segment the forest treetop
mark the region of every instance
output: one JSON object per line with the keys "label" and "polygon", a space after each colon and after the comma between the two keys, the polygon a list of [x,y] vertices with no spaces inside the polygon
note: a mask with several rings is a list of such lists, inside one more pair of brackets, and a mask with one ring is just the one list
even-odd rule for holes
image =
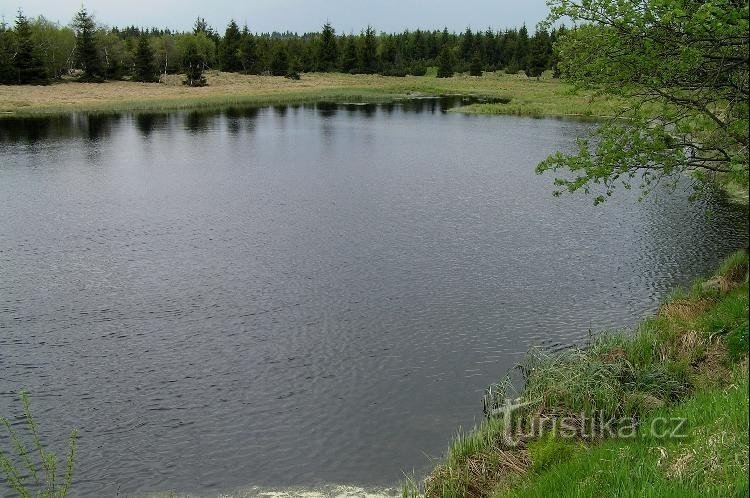
{"label": "forest treetop", "polygon": [[[147,38],[155,73],[188,73],[190,69],[215,69],[231,72],[284,75],[291,71],[314,72],[378,73],[391,76],[424,75],[428,66],[443,65],[443,76],[479,67],[487,72],[502,69],[512,73],[523,70],[534,77],[555,66],[552,45],[564,29],[539,29],[531,35],[526,26],[498,31],[491,29],[476,32],[469,28],[460,34],[443,30],[417,30],[398,33],[379,33],[371,26],[364,27],[359,34],[339,35],[328,22],[317,32],[300,34],[288,32],[256,33],[230,19],[222,34],[208,24],[203,17],[197,17],[192,32],[174,32],[167,29],[130,27],[118,28],[97,23],[83,8],[68,27],[41,18],[27,19],[20,10],[14,25],[0,24],[0,83],[37,83],[58,79],[76,70],[85,70],[86,61],[98,67],[99,74],[88,74],[89,81],[138,77],[138,67],[148,66],[142,58],[148,56],[140,39]],[[81,36],[92,38],[86,46],[95,51],[83,57]],[[18,55],[24,54],[19,66]]]}

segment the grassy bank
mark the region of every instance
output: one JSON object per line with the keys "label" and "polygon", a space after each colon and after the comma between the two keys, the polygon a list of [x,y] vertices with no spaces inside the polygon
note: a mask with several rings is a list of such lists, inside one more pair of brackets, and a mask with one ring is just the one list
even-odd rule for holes
{"label": "grassy bank", "polygon": [[[442,460],[419,486],[412,482],[404,486],[404,496],[451,497],[564,496],[748,496],[748,256],[744,251],[729,258],[712,279],[696,283],[690,291],[677,293],[661,307],[658,315],[642,323],[635,331],[601,335],[585,348],[552,355],[532,350],[523,366],[525,385],[517,400],[532,403],[508,417],[491,419],[468,433],[459,433]],[[511,396],[508,382],[499,383],[487,401],[489,407],[501,406],[499,400]],[[614,433],[596,429],[598,421],[613,421]]]}
{"label": "grassy bank", "polygon": [[715,179],[716,183],[720,186],[727,196],[728,199],[733,203],[746,206],[750,203],[750,193],[747,183],[725,176],[720,176]]}
{"label": "grassy bank", "polygon": [[181,83],[182,75],[169,75],[163,83],[152,84],[123,81],[115,81],[99,84],[64,82],[46,86],[0,86],[0,115],[5,117],[54,114],[75,111],[168,110],[245,104],[258,105],[313,102],[317,101],[362,102],[382,101],[413,96],[470,95],[499,99],[506,103],[480,104],[461,109],[467,112],[543,116],[605,116],[615,114],[617,102],[601,97],[571,93],[567,86],[554,79],[534,79],[501,73],[487,73],[482,77],[458,76],[442,80],[432,76],[398,78],[375,75],[358,75],[323,73],[304,74],[299,82],[279,77],[244,75],[232,73],[208,72],[208,86],[199,88],[184,87]]}

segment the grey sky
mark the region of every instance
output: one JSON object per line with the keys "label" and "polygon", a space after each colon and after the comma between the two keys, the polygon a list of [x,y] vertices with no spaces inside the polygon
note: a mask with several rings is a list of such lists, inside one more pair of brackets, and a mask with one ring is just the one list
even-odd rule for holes
{"label": "grey sky", "polygon": [[[525,22],[531,31],[547,12],[545,0],[434,0],[430,1],[406,0],[257,0],[243,1],[221,0],[91,0],[83,4],[95,15],[98,21],[110,25],[123,26],[127,25],[168,27],[183,30],[191,28],[195,18],[200,15],[221,32],[230,18],[236,19],[240,25],[246,22],[252,31],[288,30],[300,32],[317,30],[327,18],[339,32],[358,31],[369,23],[379,31],[400,31],[405,28],[441,28],[447,25],[450,30],[460,31],[469,26],[483,29],[489,26],[500,29],[520,25]],[[20,6],[27,16],[34,17],[41,14],[51,20],[68,23],[81,4],[81,0],[0,0],[0,13],[10,22]]]}

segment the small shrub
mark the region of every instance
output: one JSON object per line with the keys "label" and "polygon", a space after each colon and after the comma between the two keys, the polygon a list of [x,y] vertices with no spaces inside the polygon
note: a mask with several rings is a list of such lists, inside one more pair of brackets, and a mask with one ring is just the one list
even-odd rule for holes
{"label": "small shrub", "polygon": [[427,68],[421,63],[416,63],[411,66],[411,67],[409,71],[411,75],[416,76],[425,76],[427,73]]}
{"label": "small shrub", "polygon": [[[49,498],[65,498],[68,494],[73,478],[78,433],[76,429],[69,435],[69,445],[65,468],[62,474],[58,475],[58,456],[44,448],[40,436],[38,426],[31,412],[30,401],[27,393],[21,392],[19,396],[22,404],[28,437],[32,440],[30,448],[13,428],[8,419],[0,417],[0,425],[4,426],[8,433],[11,450],[6,452],[0,449],[0,469],[5,479],[5,484],[18,494],[22,498],[30,498],[34,496]],[[11,456],[14,452],[15,458]]]}
{"label": "small shrub", "polygon": [[193,87],[202,87],[207,86],[207,81],[205,77],[201,75],[201,76],[196,79],[192,79],[188,78],[184,80],[183,81],[183,85]]}
{"label": "small shrub", "polygon": [[483,75],[483,71],[482,60],[480,55],[477,51],[472,59],[469,66],[469,72],[471,76],[480,77]]}
{"label": "small shrub", "polygon": [[432,77],[437,77],[438,69],[438,67],[433,65],[434,66],[427,66],[425,76]]}
{"label": "small shrub", "polygon": [[515,61],[511,61],[505,69],[505,73],[509,75],[514,75],[518,73],[519,69],[520,69],[518,65]]}
{"label": "small shrub", "polygon": [[407,77],[407,72],[406,68],[400,65],[392,65],[387,67],[384,67],[381,73],[383,76],[400,77]]}

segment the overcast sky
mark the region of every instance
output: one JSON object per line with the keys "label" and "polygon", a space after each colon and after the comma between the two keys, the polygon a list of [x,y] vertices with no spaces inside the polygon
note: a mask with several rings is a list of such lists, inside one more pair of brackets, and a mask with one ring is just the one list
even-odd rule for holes
{"label": "overcast sky", "polygon": [[[91,0],[83,3],[87,9],[94,14],[98,22],[117,26],[134,25],[142,27],[157,26],[180,30],[191,29],[196,16],[201,16],[222,33],[229,19],[234,18],[241,25],[246,22],[252,31],[317,31],[325,20],[329,20],[340,33],[357,32],[369,23],[379,31],[395,32],[408,28],[441,28],[447,25],[450,30],[461,31],[468,26],[484,29],[489,26],[499,29],[521,25],[525,22],[531,31],[547,12],[545,0],[288,0]],[[81,5],[81,0],[0,0],[0,13],[10,23],[20,7],[28,17],[43,15],[49,19],[67,24]]]}

